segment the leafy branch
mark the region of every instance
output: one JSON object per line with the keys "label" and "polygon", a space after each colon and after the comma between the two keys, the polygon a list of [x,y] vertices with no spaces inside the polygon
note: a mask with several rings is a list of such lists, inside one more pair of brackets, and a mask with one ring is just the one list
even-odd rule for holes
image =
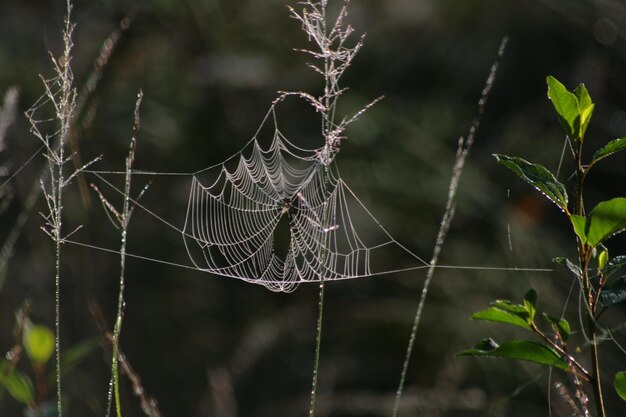
{"label": "leafy branch", "polygon": [[[567,352],[567,343],[570,333],[570,324],[563,318],[555,318],[544,313],[543,318],[552,327],[553,337],[548,336],[535,321],[537,295],[533,289],[526,293],[523,304],[513,304],[507,301],[497,300],[487,309],[476,313],[470,318],[517,326],[533,333],[541,342],[510,340],[498,345],[490,339],[482,340],[474,348],[459,353],[464,356],[502,357],[530,361],[560,369],[572,375],[577,389],[576,395],[584,415],[589,415],[587,397],[582,388],[581,380],[592,387],[598,417],[606,417],[602,388],[599,346],[605,331],[598,322],[603,311],[626,300],[626,278],[623,277],[610,281],[611,276],[626,265],[626,256],[610,257],[604,243],[612,237],[626,230],[626,197],[616,197],[599,203],[587,213],[585,208],[584,191],[585,181],[592,168],[600,161],[616,153],[626,149],[626,137],[611,140],[593,154],[591,160],[585,163],[583,159],[584,140],[595,106],[587,90],[582,83],[571,92],[554,77],[548,76],[547,81],[549,98],[557,114],[558,119],[567,136],[567,141],[576,169],[573,203],[569,198],[566,188],[546,167],[526,161],[522,158],[496,154],[496,160],[538,191],[561,210],[571,224],[578,254],[578,262],[573,262],[565,258],[554,258],[555,262],[564,266],[575,276],[579,284],[583,302],[582,312],[587,324],[580,329],[590,346],[591,371],[587,371],[578,360]],[[626,372],[618,372],[614,378],[614,386],[619,396],[626,400]],[[592,264],[595,259],[596,269]]]}

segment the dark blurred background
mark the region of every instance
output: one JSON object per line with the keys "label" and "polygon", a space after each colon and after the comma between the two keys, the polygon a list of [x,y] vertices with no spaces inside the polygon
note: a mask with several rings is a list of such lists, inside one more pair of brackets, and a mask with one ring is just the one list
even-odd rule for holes
{"label": "dark blurred background", "polygon": [[[456,215],[440,260],[442,264],[550,268],[553,256],[576,256],[569,227],[556,208],[493,161],[493,152],[520,156],[556,171],[565,140],[546,94],[546,75],[554,75],[570,88],[584,82],[597,106],[587,136],[589,155],[609,139],[626,136],[626,4],[620,0],[483,0],[470,2],[422,0],[353,0],[349,20],[358,33],[367,32],[365,46],[345,76],[342,112],[349,113],[382,94],[386,97],[350,128],[337,160],[344,179],[394,237],[423,258],[429,259],[445,204],[457,140],[468,131],[480,94],[503,35],[510,40],[460,185]],[[284,0],[152,0],[134,1],[76,0],[73,16],[76,25],[73,67],[79,90],[87,81],[103,43],[127,16],[131,16],[78,120],[76,149],[84,161],[103,154],[98,169],[122,169],[131,134],[135,98],[139,88],[144,92],[135,168],[171,172],[191,172],[219,162],[239,150],[253,135],[279,90],[320,92],[321,78],[306,67],[307,57],[292,50],[309,46],[298,22],[290,18]],[[163,416],[293,416],[307,413],[313,362],[318,286],[305,284],[292,294],[279,294],[239,281],[137,259],[129,259],[122,347],[148,394],[157,400]],[[496,298],[519,300],[530,286],[539,290],[539,308],[557,316],[565,308],[574,327],[578,328],[576,295],[565,305],[572,278],[565,272],[539,273],[447,269],[437,270],[418,335],[400,413],[405,416],[549,416],[571,416],[571,411],[552,385],[559,380],[573,393],[570,378],[554,372],[550,386],[547,370],[537,365],[454,356],[483,337],[525,337],[518,330],[469,321],[468,316]],[[390,416],[410,329],[425,273],[416,271],[328,284],[326,295],[317,416]],[[110,350],[102,340],[93,312],[99,308],[110,329],[115,316],[119,261],[116,255],[67,244],[63,249],[61,328],[63,350],[94,338],[99,346],[62,380],[69,415],[104,415],[110,368]],[[38,74],[48,78],[52,73],[47,51],[59,52],[65,2],[7,0],[0,7],[0,95],[13,86],[19,89],[18,114],[7,132],[1,158],[11,174],[40,147],[22,114],[44,91]],[[54,327],[54,245],[41,233],[43,202],[41,198],[31,211],[0,281],[0,352],[13,346],[14,312],[29,299],[32,321]],[[118,236],[92,191],[82,198],[77,182],[67,191],[65,229],[82,226],[74,239],[113,250],[119,247]],[[173,262],[187,263],[181,236],[138,209],[129,229],[129,252]],[[184,224],[189,178],[156,177],[142,202],[176,226]],[[0,218],[2,241],[16,224],[45,161],[38,156],[3,190],[6,207]],[[626,193],[625,153],[603,161],[589,179],[588,204]],[[315,113],[293,100],[282,105],[278,116],[283,131],[297,144],[321,145]],[[602,346],[607,406],[612,416],[624,415],[624,407],[610,387],[613,373],[626,368],[625,354],[609,341]],[[122,396],[124,417],[144,415],[127,379],[123,377]],[[0,416],[22,415],[22,406],[5,394],[0,403]],[[602,317],[606,326],[623,326],[626,310],[617,306]],[[612,254],[624,253],[623,238],[609,244]],[[565,160],[559,177],[566,183],[573,167]],[[119,196],[109,188],[101,187],[106,196],[119,204]],[[138,191],[149,179],[133,178]],[[614,334],[624,346],[626,339],[623,329]],[[29,364],[24,357],[18,367],[28,374]]]}

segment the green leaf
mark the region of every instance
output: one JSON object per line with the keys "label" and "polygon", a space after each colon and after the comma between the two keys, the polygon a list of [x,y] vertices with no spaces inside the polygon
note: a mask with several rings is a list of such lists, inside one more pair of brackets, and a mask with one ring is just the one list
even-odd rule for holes
{"label": "green leaf", "polygon": [[5,360],[0,360],[0,384],[4,386],[12,397],[17,401],[26,404],[32,404],[34,401],[34,390],[33,385],[29,377],[21,371],[14,369],[8,371],[9,363]]}
{"label": "green leaf", "polygon": [[55,340],[54,333],[47,327],[43,325],[28,325],[24,327],[23,342],[24,347],[30,359],[34,362],[40,364],[46,363],[53,353],[55,346]]}
{"label": "green leaf", "polygon": [[565,188],[554,176],[551,172],[541,165],[531,163],[521,158],[508,156],[499,154],[494,154],[498,162],[512,171],[517,175],[542,193],[563,210],[567,210],[568,197]]}
{"label": "green leaf", "polygon": [[499,346],[493,339],[489,338],[487,339],[482,339],[475,345],[473,349],[466,350],[458,353],[457,356],[482,356],[484,352],[491,352],[498,348]]}
{"label": "green leaf", "polygon": [[533,288],[527,291],[524,297],[524,305],[529,315],[529,321],[530,323],[534,322],[534,319],[536,312],[537,293]]}
{"label": "green leaf", "polygon": [[626,266],[626,256],[618,256],[608,261],[602,270],[606,278],[610,277],[614,273],[625,266]]}
{"label": "green leaf", "polygon": [[609,142],[603,147],[594,153],[592,160],[592,164],[604,158],[622,150],[626,149],[626,137],[615,139]]}
{"label": "green leaf", "polygon": [[544,319],[550,323],[558,334],[561,339],[565,342],[567,341],[571,333],[571,329],[568,321],[564,319],[560,319],[549,315],[543,312]]}
{"label": "green leaf", "polygon": [[582,111],[594,105],[593,104],[591,98],[584,84],[579,84],[579,86],[574,90],[574,94],[577,98],[579,109]]}
{"label": "green leaf", "polygon": [[575,140],[579,140],[580,122],[580,116],[579,101],[578,97],[567,90],[563,84],[551,76],[547,76],[548,92],[548,96],[552,103],[557,113],[560,122],[563,128],[570,139]]}
{"label": "green leaf", "polygon": [[592,104],[591,106],[586,109],[582,110],[581,109],[580,121],[580,125],[578,134],[581,141],[581,142],[584,141],[584,136],[592,116],[595,105]]}
{"label": "green leaf", "polygon": [[580,112],[578,131],[578,136],[582,142],[587,129],[587,128],[592,116],[595,106],[592,101],[584,84],[579,84],[579,86],[575,89],[574,94],[578,100],[579,114]]}
{"label": "green leaf", "polygon": [[559,264],[563,266],[564,266],[578,278],[581,279],[582,277],[582,272],[579,266],[576,265],[567,259],[563,257],[557,257],[552,259],[552,262]]}
{"label": "green leaf", "polygon": [[512,339],[507,341],[500,345],[491,339],[484,339],[477,344],[473,349],[465,350],[457,355],[462,356],[497,357],[515,359],[533,362],[553,367],[564,370],[568,370],[568,364],[551,348],[543,344],[530,341]]}
{"label": "green leaf", "polygon": [[526,315],[528,315],[527,309],[523,306],[518,304],[514,304],[507,300],[497,300],[490,304],[500,309],[514,313]]}
{"label": "green leaf", "polygon": [[34,390],[33,385],[29,377],[20,371],[16,370],[6,377],[3,382],[12,397],[19,402],[26,404],[32,404],[34,401]]}
{"label": "green leaf", "polygon": [[626,371],[623,371],[616,373],[614,380],[614,386],[616,391],[622,400],[626,401]]}
{"label": "green leaf", "polygon": [[598,261],[597,259],[598,266],[598,270],[602,270],[605,266],[607,262],[609,257],[608,251],[605,247],[604,251],[603,249],[598,256]]}
{"label": "green leaf", "polygon": [[569,218],[572,224],[576,235],[580,238],[581,242],[586,243],[588,239],[585,228],[586,228],[586,217],[574,214]]}
{"label": "green leaf", "polygon": [[493,306],[485,310],[474,313],[470,318],[474,320],[481,320],[508,324],[523,328],[527,330],[531,329],[528,323],[528,313],[524,311],[525,317],[520,314],[516,314]]}
{"label": "green leaf", "polygon": [[601,243],[613,235],[626,229],[626,198],[619,197],[599,203],[588,215],[585,224],[585,233],[587,237],[587,243],[593,247]]}
{"label": "green leaf", "polygon": [[603,289],[599,297],[599,305],[602,307],[609,307],[626,301],[626,277],[621,277],[609,288]]}

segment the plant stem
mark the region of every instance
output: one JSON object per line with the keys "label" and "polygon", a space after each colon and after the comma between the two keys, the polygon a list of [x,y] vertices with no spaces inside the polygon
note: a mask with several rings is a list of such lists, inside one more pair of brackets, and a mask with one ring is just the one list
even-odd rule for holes
{"label": "plant stem", "polygon": [[575,212],[579,215],[584,215],[583,194],[583,186],[586,173],[582,165],[582,150],[580,147],[576,155],[577,159],[577,190]]}
{"label": "plant stem", "polygon": [[596,401],[596,408],[598,413],[598,417],[606,417],[603,398],[601,383],[601,376],[599,362],[599,352],[597,340],[597,336],[595,330],[595,324],[591,318],[591,326],[593,326],[592,337],[592,348],[591,352],[592,356],[592,370],[595,376],[593,382],[593,388],[594,394]]}
{"label": "plant stem", "polygon": [[[58,417],[62,417],[61,377],[60,356],[60,270],[61,248],[61,240],[58,234],[55,243],[55,254],[56,258],[55,263],[55,363],[56,373],[57,395],[57,405]],[[57,211],[57,219],[59,226],[58,232],[60,235],[60,211]],[[60,201],[62,187],[59,184],[59,192],[58,196]],[[58,182],[61,184],[62,180]]]}
{"label": "plant stem", "polygon": [[536,334],[561,355],[567,358],[567,360],[577,368],[583,374],[578,374],[587,382],[592,382],[593,378],[586,369],[560,346],[548,337],[532,322],[531,328]]}
{"label": "plant stem", "polygon": [[105,208],[111,212],[112,218],[116,219],[121,232],[120,255],[120,265],[119,288],[117,308],[117,313],[112,340],[112,359],[111,380],[112,388],[110,385],[107,406],[107,416],[109,415],[112,401],[112,390],[114,391],[116,411],[117,417],[122,417],[119,384],[119,340],[121,332],[123,319],[124,299],[126,260],[127,236],[128,227],[133,208],[130,206],[131,194],[132,170],[135,156],[136,142],[140,126],[139,110],[143,97],[143,92],[140,90],[137,96],[134,113],[133,135],[130,143],[128,156],[125,161],[125,179],[122,210],[120,214],[105,198],[96,187],[91,185],[98,194]]}
{"label": "plant stem", "polygon": [[[577,238],[578,242],[580,267],[583,272],[583,290],[585,298],[587,319],[591,343],[591,353],[592,373],[593,377],[591,381],[596,407],[598,417],[606,417],[601,384],[601,377],[599,357],[599,350],[595,319],[594,316],[596,304],[593,292],[593,286],[589,277],[589,264],[593,249]],[[585,213],[583,195],[584,180],[588,171],[583,167],[582,160],[582,147],[583,141],[580,137],[578,149],[575,156],[577,167],[577,182],[575,212],[582,217]]]}
{"label": "plant stem", "polygon": [[[321,348],[321,344],[323,320],[325,285],[324,275],[325,271],[324,263],[328,252],[327,250],[328,240],[327,235],[323,228],[328,224],[328,210],[327,203],[324,203],[324,206],[320,230],[322,243],[320,246],[320,272],[319,270],[320,285],[318,311],[316,330],[315,355],[312,382],[311,395],[309,411],[309,417],[314,417],[315,407],[315,403],[317,395],[317,387],[319,372],[319,361]],[[328,167],[325,167],[326,177],[325,181],[328,182]]]}
{"label": "plant stem", "polygon": [[323,274],[320,277],[320,287],[319,296],[318,313],[316,333],[315,356],[312,383],[310,404],[309,411],[309,417],[314,417],[315,405],[317,390],[317,386],[319,371],[319,363],[321,343],[322,331],[324,296],[325,288]]}
{"label": "plant stem", "polygon": [[595,306],[593,302],[593,297],[591,284],[589,279],[588,266],[589,259],[588,255],[584,263],[584,290],[586,297],[587,306],[586,310],[589,329],[591,337],[591,358],[593,379],[591,381],[594,394],[598,417],[606,417],[601,384],[601,377],[599,357],[599,349],[594,314]]}
{"label": "plant stem", "polygon": [[60,120],[60,132],[58,148],[54,157],[56,174],[51,176],[51,189],[56,185],[56,194],[52,192],[54,220],[55,259],[55,347],[57,394],[57,405],[58,417],[62,417],[62,408],[60,350],[60,281],[62,233],[63,189],[65,185],[64,171],[63,167],[65,162],[65,145],[69,136],[75,103],[75,96],[73,90],[73,76],[70,64],[73,44],[72,39],[73,26],[70,19],[72,7],[71,0],[66,0],[67,13],[63,35],[64,45],[61,79],[62,87],[57,116]]}
{"label": "plant stem", "polygon": [[[325,286],[324,277],[325,272],[324,264],[327,253],[326,247],[327,243],[326,233],[322,229],[326,227],[328,212],[327,204],[324,203],[324,206],[321,224],[321,239],[323,243],[320,248],[320,269],[319,273],[320,285],[318,311],[316,330],[315,355],[309,412],[309,417],[314,417],[317,392],[317,386],[319,374],[319,362],[321,346]],[[337,97],[335,96],[331,104],[331,77],[329,73],[331,64],[328,52],[331,46],[331,42],[328,38],[326,1],[322,0],[320,4],[321,8],[321,30],[325,44],[323,49],[324,55],[324,110],[322,113],[322,135],[327,146],[329,140],[328,136],[332,131],[334,122],[333,118],[334,114],[334,107]],[[328,185],[328,167],[324,167],[325,173],[325,185]]]}
{"label": "plant stem", "polygon": [[121,329],[122,320],[119,315],[114,328],[113,344],[112,371],[114,392],[115,398],[116,411],[117,417],[122,417],[121,410],[121,406],[119,386],[118,358],[119,354],[119,336]]}
{"label": "plant stem", "polygon": [[487,100],[497,73],[498,67],[509,39],[505,37],[501,42],[496,59],[492,66],[478,103],[478,112],[472,123],[466,140],[460,138],[458,144],[453,171],[448,191],[448,198],[438,233],[426,279],[422,288],[411,331],[406,351],[399,382],[395,397],[392,413],[393,417],[397,416],[402,395],[418,328],[421,321],[422,313],[441,250],[454,215],[456,192],[466,159],[472,146],[482,118]]}

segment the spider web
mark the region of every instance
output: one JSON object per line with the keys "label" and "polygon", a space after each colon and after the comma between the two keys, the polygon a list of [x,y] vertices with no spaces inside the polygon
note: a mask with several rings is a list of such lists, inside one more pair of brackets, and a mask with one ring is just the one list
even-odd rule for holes
{"label": "spider web", "polygon": [[[307,149],[295,145],[279,129],[273,104],[254,135],[240,151],[218,164],[195,172],[161,172],[133,170],[132,175],[190,177],[191,182],[184,225],[180,226],[165,219],[132,197],[132,204],[181,235],[190,263],[182,263],[126,252],[126,256],[183,268],[198,270],[262,285],[273,291],[292,292],[301,283],[353,279],[430,268],[430,264],[395,240],[342,179],[335,158],[338,150],[326,144],[319,148]],[[539,272],[552,272],[547,268],[526,268],[497,266],[435,265],[439,268]],[[122,196],[124,191],[104,177],[108,175],[126,175],[125,171],[106,171],[86,170]],[[113,253],[118,251],[65,238],[64,242]]]}
{"label": "spider web", "polygon": [[[401,251],[425,265],[424,261],[393,239],[360,201],[341,178],[339,171],[327,147],[307,150],[294,145],[278,129],[273,106],[257,133],[242,151],[222,163],[193,175],[185,223],[182,234],[189,257],[197,269],[262,285],[273,291],[291,292],[302,282],[329,281],[363,277],[392,272],[376,266],[387,264],[383,260],[393,252]],[[257,137],[267,120],[271,120],[273,133],[270,145],[264,148]]]}

